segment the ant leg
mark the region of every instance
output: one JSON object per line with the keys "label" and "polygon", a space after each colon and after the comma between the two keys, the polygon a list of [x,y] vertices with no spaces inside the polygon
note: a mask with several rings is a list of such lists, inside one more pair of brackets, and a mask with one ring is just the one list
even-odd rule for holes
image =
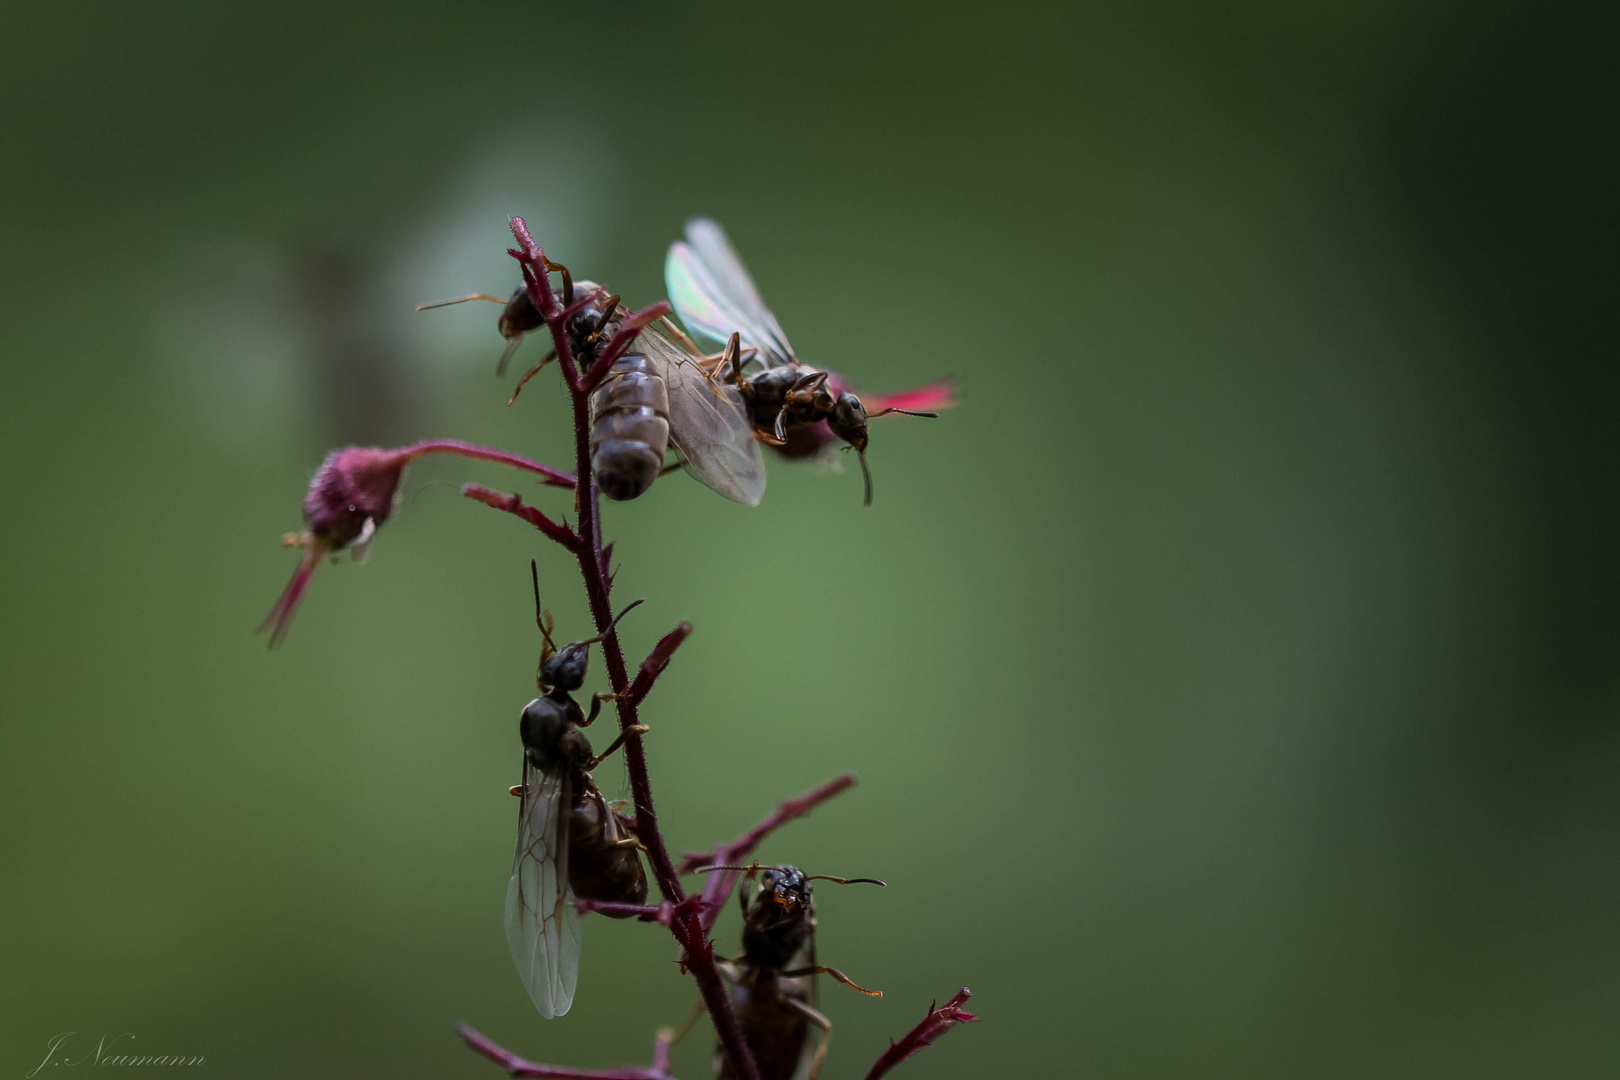
{"label": "ant leg", "polygon": [[651,729],[645,725],[637,724],[623,730],[615,740],[601,754],[594,757],[587,765],[586,771],[594,770],[600,763],[620,748],[631,733],[644,734]]}
{"label": "ant leg", "polygon": [[829,377],[828,372],[816,372],[798,379],[790,390],[790,394],[797,392],[808,392],[813,394],[817,390],[823,389]]}
{"label": "ant leg", "polygon": [[[519,380],[507,404],[509,409],[520,394],[523,387],[549,363],[554,359],[556,354],[554,350],[547,353],[540,363],[528,370]],[[514,346],[510,346],[508,352],[504,355],[500,366],[504,368],[506,359],[510,358],[511,350],[521,338],[514,339]],[[502,373],[498,369],[497,376]]]}
{"label": "ant leg", "polygon": [[742,365],[738,360],[740,348],[740,335],[734,332],[729,339],[722,357],[722,364],[729,360],[731,364],[733,380],[740,393],[744,395],[744,401],[748,400],[748,392],[741,370]]}
{"label": "ant leg", "polygon": [[686,1019],[674,1028],[662,1028],[658,1033],[658,1038],[672,1046],[682,1040],[688,1034],[705,1012],[704,1004],[700,998],[694,1005],[693,1009]]}
{"label": "ant leg", "polygon": [[790,386],[784,397],[785,403],[791,405],[812,405],[818,393],[825,393],[825,385],[829,377],[827,372],[814,372],[801,377]]}
{"label": "ant leg", "polygon": [[826,974],[841,983],[850,987],[867,996],[881,997],[883,992],[865,989],[857,984],[835,968],[824,966],[813,966],[781,972],[779,977],[783,978],[796,977],[815,974]]}
{"label": "ant leg", "polygon": [[[628,830],[624,829],[600,790],[593,790],[592,795],[603,816],[604,825],[603,834],[605,838],[612,837],[607,842],[608,847],[618,849],[631,849],[646,852],[646,848],[634,835],[626,835]],[[595,768],[596,761],[588,763],[588,768]]]}
{"label": "ant leg", "polygon": [[503,351],[498,362],[495,374],[497,378],[503,378],[510,360],[522,342],[524,335],[520,333],[514,336],[509,342]]}
{"label": "ant leg", "polygon": [[661,316],[659,321],[667,332],[687,347],[688,351],[696,355],[703,355],[702,351],[680,326],[667,316]]}
{"label": "ant leg", "polygon": [[784,998],[785,1003],[805,1016],[807,1020],[821,1029],[822,1036],[808,1072],[808,1080],[816,1080],[823,1063],[829,1047],[832,1024],[830,1020],[808,1004],[793,998]]}
{"label": "ant leg", "polygon": [[570,307],[574,301],[574,289],[571,274],[564,264],[557,263],[547,258],[545,262],[545,269],[549,272],[559,272],[563,280],[563,307]]}
{"label": "ant leg", "polygon": [[616,702],[621,699],[621,695],[617,693],[601,692],[592,695],[592,701],[591,708],[587,716],[578,726],[587,727],[594,723],[600,713],[603,702]]}

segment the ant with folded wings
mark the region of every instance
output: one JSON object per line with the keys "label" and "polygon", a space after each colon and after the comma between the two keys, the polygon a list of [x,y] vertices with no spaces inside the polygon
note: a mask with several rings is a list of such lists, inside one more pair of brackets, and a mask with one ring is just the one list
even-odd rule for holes
{"label": "ant with folded wings", "polygon": [[[541,694],[524,708],[519,722],[526,761],[543,777],[566,778],[570,805],[561,808],[569,827],[567,878],[574,895],[587,899],[632,904],[644,904],[648,886],[640,858],[641,845],[620,822],[589,773],[620,748],[630,733],[645,733],[649,728],[640,724],[622,731],[601,754],[595,754],[583,730],[596,720],[604,702],[617,700],[615,693],[594,693],[588,715],[571,694],[582,686],[588,669],[590,646],[602,641],[624,615],[644,601],[638,599],[624,608],[601,635],[557,648],[552,637],[554,626],[549,612],[540,608],[537,566],[531,561],[537,623],[545,640],[536,678]],[[525,786],[511,788],[513,795],[524,797]]]}

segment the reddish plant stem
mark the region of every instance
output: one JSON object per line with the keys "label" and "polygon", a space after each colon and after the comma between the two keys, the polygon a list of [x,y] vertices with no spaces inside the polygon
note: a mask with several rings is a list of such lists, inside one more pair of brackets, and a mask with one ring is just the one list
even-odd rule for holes
{"label": "reddish plant stem", "polygon": [[666,1075],[670,1073],[672,1067],[671,1060],[671,1052],[675,1037],[675,1033],[672,1029],[665,1027],[658,1030],[655,1036],[655,1041],[652,1065],[652,1071],[657,1075]]}
{"label": "reddish plant stem", "polygon": [[661,639],[640,667],[630,687],[630,701],[638,706],[651,690],[653,683],[667,666],[672,655],[693,629],[690,623],[683,621],[672,631]]}
{"label": "reddish plant stem", "polygon": [[470,1026],[462,1023],[457,1031],[469,1047],[499,1065],[512,1077],[539,1078],[543,1080],[672,1080],[668,1072],[668,1046],[663,1043],[655,1043],[653,1068],[632,1066],[603,1070],[568,1068],[530,1062],[504,1049]]}
{"label": "reddish plant stem", "polygon": [[[627,736],[622,749],[636,811],[637,835],[646,851],[662,896],[673,905],[687,899],[658,826],[643,740],[638,730],[637,701],[631,697],[628,673],[617,631],[612,629],[611,588],[601,536],[598,489],[590,462],[589,393],[571,351],[564,314],[551,285],[543,251],[534,242],[522,218],[512,218],[512,232],[523,250],[513,253],[519,262],[533,305],[547,323],[571,399],[575,429],[577,538],[576,556],[596,628],[604,637],[602,648],[622,732]],[[759,1074],[725,990],[703,922],[696,914],[675,921],[670,928],[684,949],[683,962],[696,981],[722,1047],[742,1080],[759,1080]]]}
{"label": "reddish plant stem", "polygon": [[582,388],[588,393],[594,390],[617,359],[623,354],[645,326],[673,310],[669,303],[661,301],[627,317],[593,364],[581,380]]}
{"label": "reddish plant stem", "polygon": [[680,905],[664,901],[657,905],[647,905],[594,900],[577,897],[573,898],[576,908],[581,914],[598,913],[621,917],[633,917],[642,922],[656,923],[670,928],[677,918],[682,918],[701,902],[698,898],[689,896]]}
{"label": "reddish plant stem", "polygon": [[[774,811],[734,841],[717,846],[712,853],[689,853],[684,858],[679,872],[683,874],[692,873],[705,866],[734,865],[750,855],[766,836],[788,822],[807,815],[816,807],[853,786],[857,779],[854,773],[846,773],[802,795],[784,802]],[[711,928],[735,887],[740,874],[736,871],[719,871],[709,875],[702,894],[701,914],[705,931]]]}
{"label": "reddish plant stem", "polygon": [[579,550],[580,539],[563,524],[554,522],[538,509],[524,504],[516,494],[509,495],[486,488],[481,485],[468,483],[462,486],[462,494],[491,507],[512,514],[529,523],[558,544],[571,551]]}
{"label": "reddish plant stem", "polygon": [[933,1042],[957,1023],[976,1022],[978,1017],[960,1008],[971,998],[971,991],[964,987],[942,1006],[931,1005],[924,1020],[897,1042],[892,1041],[888,1050],[880,1057],[866,1076],[866,1080],[877,1080],[899,1064]]}
{"label": "reddish plant stem", "polygon": [[503,464],[539,475],[545,485],[572,490],[576,485],[576,476],[510,452],[451,439],[433,439],[420,441],[400,448],[397,452],[410,462],[429,454],[446,453]]}

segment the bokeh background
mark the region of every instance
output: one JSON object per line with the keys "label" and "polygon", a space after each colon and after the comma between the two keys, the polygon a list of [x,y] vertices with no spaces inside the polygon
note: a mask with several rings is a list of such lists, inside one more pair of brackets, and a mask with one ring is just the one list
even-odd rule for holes
{"label": "bokeh background", "polygon": [[[292,568],[277,542],[328,447],[456,435],[567,464],[567,420],[552,372],[506,410],[492,306],[413,314],[414,301],[513,286],[504,216],[523,213],[549,253],[643,304],[662,296],[662,253],[691,213],[724,221],[801,353],[882,392],[956,373],[962,405],[939,422],[883,421],[872,443],[877,505],[862,509],[858,473],[774,465],[765,505],[749,511],[677,476],[606,516],[623,564],[618,595],[650,598],[625,628],[635,654],[682,617],[699,628],[648,702],[655,787],[671,844],[689,850],[738,833],[780,799],[853,768],[862,784],[760,852],[825,873],[884,876],[888,890],[821,890],[822,955],[887,996],[822,991],[836,1028],[826,1077],[855,1077],[934,1000],[968,984],[981,1015],[897,1075],[1137,1077],[1610,1076],[1620,1052],[1615,355],[1620,22],[1612,5],[1168,3],[1082,6],[292,5],[17,4],[0,39],[0,379],[6,471],[0,778],[0,1076],[24,1075],[61,1031],[207,1057],[199,1076],[496,1077],[451,1034],[463,1019],[534,1059],[580,1065],[645,1061],[654,1027],[683,1017],[694,997],[661,930],[589,920],[577,1007],[556,1023],[537,1019],[507,959],[500,914],[513,840],[518,710],[532,693],[531,554],[566,633],[586,612],[568,562],[518,523],[460,499],[462,480],[535,491],[497,468],[437,458],[418,465],[367,566],[326,569],[279,653],[251,634]],[[707,1075],[711,1036],[701,1028],[676,1056],[680,1076]]]}

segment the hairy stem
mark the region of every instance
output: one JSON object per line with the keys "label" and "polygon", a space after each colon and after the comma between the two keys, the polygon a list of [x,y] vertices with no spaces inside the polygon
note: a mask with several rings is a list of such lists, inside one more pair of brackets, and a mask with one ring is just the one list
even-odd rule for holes
{"label": "hairy stem", "polygon": [[[532,304],[546,321],[569,392],[574,418],[576,461],[577,558],[596,629],[605,636],[602,647],[622,733],[626,734],[623,751],[636,813],[636,835],[645,848],[661,893],[667,902],[678,905],[686,897],[658,825],[643,739],[638,729],[637,700],[630,693],[630,681],[618,633],[612,628],[611,583],[602,544],[598,489],[590,461],[590,389],[583,380],[569,343],[565,314],[551,286],[545,258],[521,218],[513,218],[512,231],[522,250],[513,252],[522,269]],[[759,1074],[726,993],[702,919],[695,913],[670,926],[684,950],[683,962],[696,980],[723,1049],[743,1080],[759,1080]]]}
{"label": "hairy stem", "polygon": [[894,1041],[868,1072],[865,1080],[878,1080],[896,1066],[933,1042],[956,1024],[977,1021],[978,1017],[961,1008],[972,997],[970,989],[964,987],[942,1006],[931,1005],[923,1020],[898,1041]]}
{"label": "hairy stem", "polygon": [[654,1065],[651,1069],[633,1066],[604,1070],[592,1070],[569,1068],[530,1062],[504,1049],[467,1024],[461,1024],[457,1031],[469,1047],[499,1065],[512,1077],[539,1078],[543,1080],[671,1080],[668,1070],[668,1047],[662,1042],[655,1044]]}
{"label": "hairy stem", "polygon": [[398,452],[411,461],[430,454],[447,453],[475,459],[497,462],[542,476],[542,484],[572,490],[576,485],[576,476],[510,452],[451,439],[433,439],[420,441],[400,448]]}

